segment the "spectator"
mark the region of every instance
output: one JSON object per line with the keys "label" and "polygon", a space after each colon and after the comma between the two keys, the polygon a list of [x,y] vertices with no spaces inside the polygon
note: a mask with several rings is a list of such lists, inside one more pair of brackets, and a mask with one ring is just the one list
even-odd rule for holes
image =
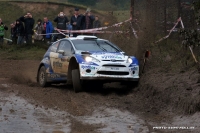
{"label": "spectator", "polygon": [[[101,26],[101,22],[99,20],[98,16],[95,16],[95,20],[93,24],[93,28],[100,28]],[[93,35],[96,35],[94,32]]]}
{"label": "spectator", "polygon": [[35,42],[38,41],[42,41],[43,40],[43,36],[39,34],[43,34],[42,33],[44,30],[43,23],[42,25],[42,20],[40,19],[38,19],[37,23],[34,29],[36,33],[35,34],[34,38]]}
{"label": "spectator", "polygon": [[52,38],[51,34],[51,32],[52,34],[54,29],[51,21],[49,21],[47,17],[44,17],[44,20],[43,25],[44,29],[43,34],[46,34],[44,37],[46,43],[49,43],[51,40],[51,36]]}
{"label": "spectator", "polygon": [[[55,17],[54,22],[58,23],[57,24],[57,29],[58,31],[62,30],[66,30],[66,24],[70,21],[68,19],[63,12],[60,12],[56,18]],[[62,34],[58,34],[57,37],[57,39],[61,39],[66,37]]]}
{"label": "spectator", "polygon": [[22,22],[18,19],[17,18],[15,28],[16,32],[17,42],[17,44],[23,44],[24,40],[24,26]]}
{"label": "spectator", "polygon": [[4,31],[9,29],[8,28],[7,26],[3,24],[1,17],[0,20],[0,44],[3,44],[4,36]]}
{"label": "spectator", "polygon": [[[71,31],[72,30],[72,26],[69,22],[66,26],[67,28],[67,30]],[[70,31],[68,35],[69,35],[70,38],[71,34]]]}
{"label": "spectator", "polygon": [[99,21],[99,17],[97,16],[95,16],[95,20],[93,24],[93,28],[100,28],[101,26],[101,22]]}
{"label": "spectator", "polygon": [[11,33],[11,37],[10,37],[12,41],[13,42],[9,44],[15,43],[13,44],[17,44],[16,28],[15,25],[16,21],[15,23],[11,23],[10,25],[11,27],[11,31],[10,29]]}
{"label": "spectator", "polygon": [[20,17],[20,19],[23,23],[24,21],[25,29],[25,34],[26,42],[29,44],[33,43],[32,42],[32,38],[33,32],[34,22],[35,22],[31,14],[32,13],[28,13],[24,16]]}
{"label": "spectator", "polygon": [[[72,30],[81,30],[83,27],[83,16],[81,15],[79,15],[79,9],[77,8],[75,8],[75,12],[73,16],[72,15],[70,23],[72,26]],[[73,33],[73,37],[79,36],[78,35],[78,33]]]}
{"label": "spectator", "polygon": [[89,9],[87,9],[85,14],[84,17],[84,29],[92,29],[93,27],[93,23],[95,19],[96,18],[92,15],[91,14],[91,10]]}

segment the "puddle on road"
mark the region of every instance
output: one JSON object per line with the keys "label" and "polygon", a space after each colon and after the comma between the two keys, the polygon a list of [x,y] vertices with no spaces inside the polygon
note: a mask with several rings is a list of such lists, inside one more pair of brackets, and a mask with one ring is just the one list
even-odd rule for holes
{"label": "puddle on road", "polygon": [[147,126],[145,126],[145,122],[132,114],[131,113],[126,111],[124,112],[121,111],[116,109],[104,108],[99,108],[98,110],[94,111],[92,116],[85,116],[77,118],[84,123],[93,124],[99,124],[103,126],[103,128],[99,129],[100,132],[107,133],[112,133],[110,132],[119,133],[145,133],[149,132],[149,130]]}
{"label": "puddle on road", "polygon": [[[101,107],[96,109],[91,116],[74,116],[66,112],[57,110],[50,109],[44,108],[46,107],[41,107],[28,103],[26,100],[19,97],[14,94],[10,94],[6,93],[0,91],[0,132],[19,133],[33,132],[38,133],[67,133],[71,132],[71,118],[76,119],[84,124],[95,125],[101,125],[97,131],[103,133],[117,132],[122,133],[144,133],[149,132],[148,127],[146,126],[144,121],[129,112],[125,111],[123,112],[116,109],[106,108]],[[5,89],[11,85],[4,84],[0,84],[1,87],[2,85]]]}
{"label": "puddle on road", "polygon": [[0,101],[0,132],[2,132],[7,133],[5,132],[14,133],[20,133],[25,132],[23,133],[34,132],[43,132],[41,133],[52,132],[67,133],[71,131],[70,128],[70,123],[68,119],[67,120],[67,115],[62,112],[56,111],[50,109],[46,110],[44,108],[36,107],[28,103],[23,99],[14,95],[9,95],[9,97],[5,96],[6,95],[1,94]]}

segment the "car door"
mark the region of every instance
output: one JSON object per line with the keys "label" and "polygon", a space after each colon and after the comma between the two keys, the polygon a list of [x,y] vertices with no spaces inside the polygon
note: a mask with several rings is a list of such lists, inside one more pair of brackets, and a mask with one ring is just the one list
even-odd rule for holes
{"label": "car door", "polygon": [[60,50],[62,50],[65,52],[61,55],[59,55],[60,59],[59,60],[59,64],[62,64],[62,66],[59,71],[59,73],[61,73],[65,75],[67,75],[68,71],[69,61],[74,52],[74,50],[71,44],[68,40],[62,40],[60,43],[59,48],[58,46],[57,52],[59,53]]}
{"label": "car door", "polygon": [[61,66],[60,67],[59,60],[59,54],[57,53],[57,49],[59,45],[60,42],[58,41],[59,42],[55,42],[51,47],[50,57],[50,61],[51,67],[54,73],[59,73],[59,70]]}

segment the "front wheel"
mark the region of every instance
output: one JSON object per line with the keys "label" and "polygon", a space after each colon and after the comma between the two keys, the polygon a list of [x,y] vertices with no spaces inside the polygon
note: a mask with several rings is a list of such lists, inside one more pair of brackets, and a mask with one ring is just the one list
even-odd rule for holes
{"label": "front wheel", "polygon": [[73,71],[72,69],[72,79],[74,91],[77,93],[82,91],[82,86],[80,76],[80,74],[78,69],[74,69]]}
{"label": "front wheel", "polygon": [[45,87],[48,86],[47,77],[47,75],[46,70],[44,66],[42,66],[39,71],[38,76],[38,80],[39,84],[41,87]]}

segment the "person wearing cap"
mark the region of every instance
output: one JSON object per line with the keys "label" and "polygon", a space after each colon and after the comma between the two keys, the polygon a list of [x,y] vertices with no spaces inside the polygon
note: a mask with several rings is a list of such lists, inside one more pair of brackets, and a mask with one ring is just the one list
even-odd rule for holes
{"label": "person wearing cap", "polygon": [[[65,16],[64,12],[60,12],[56,18],[55,17],[54,22],[58,23],[57,24],[57,28],[56,26],[57,30],[66,30],[66,25],[69,21],[67,17],[68,16]],[[62,34],[58,34],[57,37],[57,39],[61,39],[66,37]]]}
{"label": "person wearing cap", "polygon": [[1,17],[0,20],[0,44],[3,44],[4,35],[4,31],[9,29],[8,28],[7,26],[3,24]]}
{"label": "person wearing cap", "polygon": [[34,32],[33,31],[35,20],[33,18],[32,14],[28,12],[27,14],[19,18],[20,20],[20,21],[24,22],[25,30],[25,34],[26,42],[29,44],[33,43],[32,42],[32,36]]}
{"label": "person wearing cap", "polygon": [[38,19],[37,23],[34,29],[35,33],[34,38],[35,41],[34,42],[38,41],[42,41],[43,40],[43,36],[38,34],[42,34],[42,33],[44,30],[43,23],[42,25],[42,20],[40,19]]}
{"label": "person wearing cap", "polygon": [[92,29],[93,27],[93,23],[95,19],[95,17],[91,14],[91,10],[88,8],[86,11],[85,15],[84,16],[84,29]]}
{"label": "person wearing cap", "polygon": [[[72,26],[72,30],[79,30],[83,29],[83,15],[79,14],[79,8],[75,8],[74,14],[71,18],[70,23]],[[75,37],[79,35],[79,33],[73,33],[73,37]]]}

